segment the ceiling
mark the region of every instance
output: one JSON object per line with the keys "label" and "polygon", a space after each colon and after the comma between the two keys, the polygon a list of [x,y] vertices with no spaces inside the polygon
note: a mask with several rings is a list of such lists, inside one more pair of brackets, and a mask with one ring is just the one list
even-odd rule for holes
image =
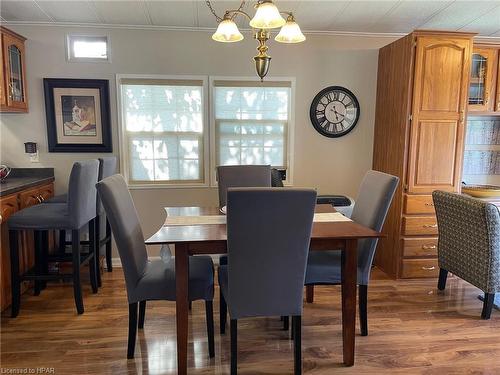
{"label": "ceiling", "polygon": [[[307,0],[281,1],[274,1],[281,10],[293,11],[300,26],[306,32],[384,34],[392,34],[407,33],[415,29],[441,29],[478,32],[481,36],[500,37],[500,0],[491,1],[429,0],[339,1],[335,0],[311,1]],[[2,22],[36,24],[106,26],[124,26],[149,28],[214,29],[217,23],[203,0],[168,1],[149,0],[123,1],[86,0],[66,1],[24,0],[0,0],[0,14]],[[211,1],[218,15],[222,16],[225,9],[238,9],[239,1],[216,1]],[[254,1],[247,1],[244,10],[252,14]],[[248,27],[248,22],[240,17],[237,21],[240,27]]]}

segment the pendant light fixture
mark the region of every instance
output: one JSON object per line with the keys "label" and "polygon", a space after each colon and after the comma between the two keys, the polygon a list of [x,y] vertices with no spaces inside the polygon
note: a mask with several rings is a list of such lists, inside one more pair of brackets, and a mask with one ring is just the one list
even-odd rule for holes
{"label": "pendant light fixture", "polygon": [[[292,13],[279,11],[275,4],[270,0],[258,0],[255,6],[256,10],[256,14],[252,17],[242,10],[246,4],[243,0],[239,8],[234,10],[227,10],[222,18],[217,15],[209,0],[206,3],[219,24],[216,31],[212,36],[213,40],[226,43],[237,42],[244,38],[240,32],[234,20],[237,15],[242,15],[249,19],[249,25],[253,28],[254,37],[259,43],[257,49],[258,53],[254,58],[256,70],[262,82],[269,70],[271,57],[267,53],[269,47],[265,43],[271,38],[271,29],[282,28],[274,40],[281,43],[299,43],[305,41],[305,37],[301,31],[299,26],[296,22]],[[285,14],[287,17],[286,21],[280,14]]]}

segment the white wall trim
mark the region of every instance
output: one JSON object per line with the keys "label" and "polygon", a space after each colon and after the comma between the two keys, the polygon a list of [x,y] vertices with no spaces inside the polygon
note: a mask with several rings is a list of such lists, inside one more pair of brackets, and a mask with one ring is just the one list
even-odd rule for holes
{"label": "white wall trim", "polygon": [[[110,24],[104,23],[84,23],[37,21],[39,22],[27,21],[3,21],[3,26],[13,26],[17,25],[32,26],[67,27],[101,28],[108,29],[154,30],[177,31],[202,32],[207,33],[213,33],[216,28],[216,24],[212,27],[173,26],[149,25]],[[302,29],[302,33],[309,35],[322,35],[333,36],[356,37],[379,38],[389,38],[393,39],[405,36],[410,33],[369,32],[347,31],[323,30],[306,30]],[[492,36],[477,36],[474,38],[478,40],[500,41],[500,37]],[[250,32],[250,29],[240,28],[241,32]]]}

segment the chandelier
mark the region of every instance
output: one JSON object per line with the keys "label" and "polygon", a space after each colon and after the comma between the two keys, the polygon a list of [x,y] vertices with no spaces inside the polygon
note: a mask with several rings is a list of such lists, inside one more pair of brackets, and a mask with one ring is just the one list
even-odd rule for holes
{"label": "chandelier", "polygon": [[[306,38],[302,33],[291,12],[281,12],[271,0],[258,0],[255,6],[256,12],[253,18],[248,14],[242,10],[245,5],[245,0],[242,1],[238,9],[230,10],[226,10],[222,18],[217,15],[209,0],[205,1],[218,23],[217,31],[212,35],[212,39],[219,42],[229,43],[241,41],[244,37],[240,32],[234,20],[237,15],[242,15],[249,19],[249,24],[252,28],[254,37],[259,43],[257,49],[258,53],[254,58],[257,73],[262,81],[268,72],[271,58],[267,53],[268,49],[266,42],[271,38],[271,29],[282,28],[274,39],[278,42],[283,43],[298,43],[303,42]],[[287,16],[286,20],[280,15],[283,14]]]}

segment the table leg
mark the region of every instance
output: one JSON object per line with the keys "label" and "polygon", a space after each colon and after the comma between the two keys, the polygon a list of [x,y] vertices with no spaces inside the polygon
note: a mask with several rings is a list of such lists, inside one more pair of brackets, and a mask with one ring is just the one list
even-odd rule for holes
{"label": "table leg", "polygon": [[188,313],[188,290],[189,268],[189,255],[187,245],[177,244],[175,248],[176,288],[176,318],[177,340],[177,357],[178,375],[187,375],[187,367]]}
{"label": "table leg", "polygon": [[342,252],[341,270],[342,290],[342,318],[343,340],[343,361],[345,365],[350,366],[354,365],[355,349],[355,333],[356,311],[356,296],[357,274],[357,239],[347,240],[345,248]]}

